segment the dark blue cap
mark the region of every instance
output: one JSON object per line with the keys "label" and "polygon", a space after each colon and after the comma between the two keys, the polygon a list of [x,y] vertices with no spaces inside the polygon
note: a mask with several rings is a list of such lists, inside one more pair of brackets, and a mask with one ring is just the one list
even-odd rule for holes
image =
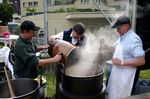
{"label": "dark blue cap", "polygon": [[121,25],[126,24],[130,24],[130,20],[127,16],[123,15],[119,17],[116,21],[111,27],[112,28],[116,28],[120,26]]}

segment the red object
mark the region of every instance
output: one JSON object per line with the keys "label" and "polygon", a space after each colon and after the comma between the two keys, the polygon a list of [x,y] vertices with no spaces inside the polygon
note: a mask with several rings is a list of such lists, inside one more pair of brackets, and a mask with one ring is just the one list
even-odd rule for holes
{"label": "red object", "polygon": [[10,32],[6,31],[7,32],[3,32],[3,37],[5,38],[9,38],[10,36]]}

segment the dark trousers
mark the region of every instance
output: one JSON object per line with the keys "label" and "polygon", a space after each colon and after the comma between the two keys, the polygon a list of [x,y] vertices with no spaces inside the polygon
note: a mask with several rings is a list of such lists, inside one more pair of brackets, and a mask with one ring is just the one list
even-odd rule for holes
{"label": "dark trousers", "polygon": [[135,76],[133,85],[131,95],[134,95],[135,94],[135,90],[136,84],[138,80],[140,72],[140,69],[137,68]]}
{"label": "dark trousers", "polygon": [[56,75],[56,88],[55,99],[58,99],[58,94],[59,84],[61,83],[62,77],[62,72],[61,71],[63,67],[61,64],[57,64],[56,69],[56,73],[55,71]]}

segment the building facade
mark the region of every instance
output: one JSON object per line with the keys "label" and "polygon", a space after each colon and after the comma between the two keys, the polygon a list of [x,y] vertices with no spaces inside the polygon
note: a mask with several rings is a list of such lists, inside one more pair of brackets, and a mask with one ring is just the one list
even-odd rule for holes
{"label": "building facade", "polygon": [[[116,3],[113,3],[114,0],[105,0],[47,0],[47,5],[48,5],[47,9],[48,23],[48,31],[49,35],[52,35],[61,32],[61,31],[69,28],[73,25],[78,22],[81,22],[85,24],[87,29],[91,31],[93,31],[97,30],[101,27],[108,26],[110,26],[110,22],[109,24],[108,19],[110,20],[112,21],[114,16],[114,19],[117,15],[118,16],[123,13],[125,13],[127,12],[123,9],[126,9],[127,5],[125,3],[122,7],[122,2],[120,2],[124,0],[117,0],[117,6]],[[43,1],[45,0],[21,0],[21,4],[20,2],[21,8],[21,12],[22,20],[20,21],[27,20],[31,20],[35,22],[38,27],[43,28],[44,28],[44,6]],[[108,18],[107,20],[106,15]],[[105,16],[104,14],[105,12]]]}

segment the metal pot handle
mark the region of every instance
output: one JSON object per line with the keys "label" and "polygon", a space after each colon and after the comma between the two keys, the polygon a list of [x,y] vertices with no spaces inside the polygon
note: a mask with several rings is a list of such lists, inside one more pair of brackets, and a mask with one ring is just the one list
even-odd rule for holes
{"label": "metal pot handle", "polygon": [[150,48],[149,48],[145,50],[145,54],[146,53],[150,51]]}

